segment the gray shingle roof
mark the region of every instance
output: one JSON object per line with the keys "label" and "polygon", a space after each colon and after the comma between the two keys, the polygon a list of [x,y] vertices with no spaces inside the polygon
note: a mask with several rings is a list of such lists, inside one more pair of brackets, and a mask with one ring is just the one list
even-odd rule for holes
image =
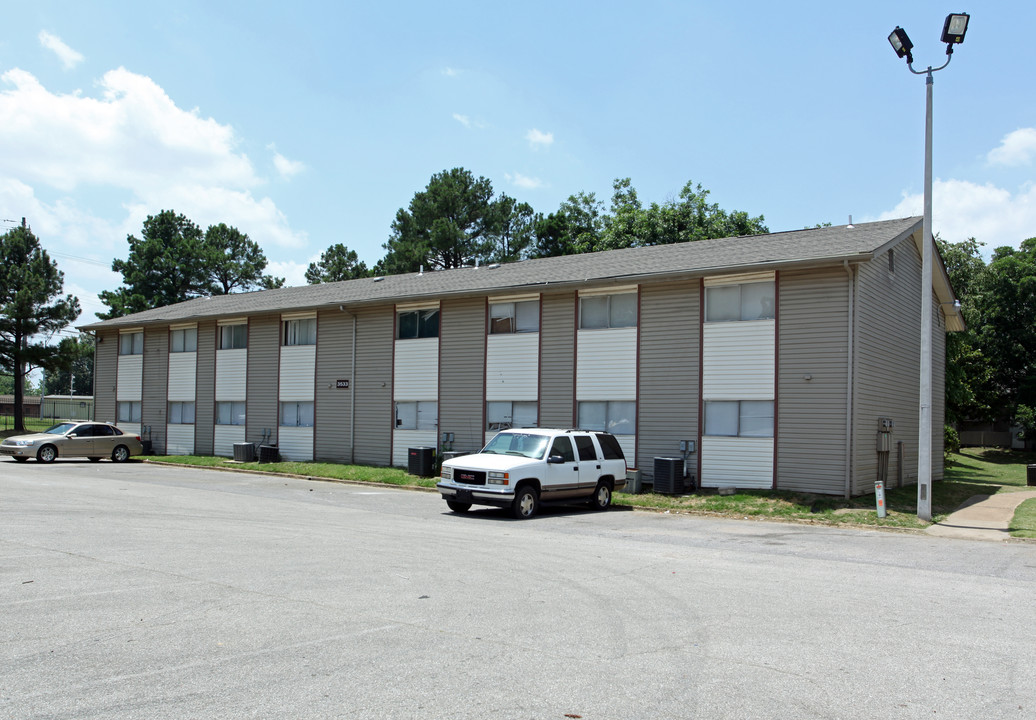
{"label": "gray shingle roof", "polygon": [[799,264],[869,260],[875,252],[921,228],[921,218],[909,218],[869,223],[692,242],[540,259],[490,266],[388,276],[378,281],[371,278],[201,298],[79,327],[92,330],[318,308],[327,306],[406,301],[426,297],[528,290],[542,290],[552,286],[577,283],[633,281],[672,274],[697,274],[759,270]]}

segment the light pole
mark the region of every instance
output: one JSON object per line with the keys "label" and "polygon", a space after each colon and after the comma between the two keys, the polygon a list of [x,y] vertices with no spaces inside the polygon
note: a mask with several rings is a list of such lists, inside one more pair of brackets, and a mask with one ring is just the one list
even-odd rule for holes
{"label": "light pole", "polygon": [[887,38],[899,57],[906,57],[909,70],[915,75],[926,75],[926,108],[923,231],[922,245],[920,387],[918,448],[918,490],[917,515],[922,520],[931,521],[932,403],[932,271],[934,241],[932,230],[932,121],[933,73],[946,67],[952,58],[953,46],[963,42],[970,16],[965,13],[947,15],[940,40],[946,44],[946,62],[939,67],[918,71],[912,67],[912,43],[904,30],[897,26]]}

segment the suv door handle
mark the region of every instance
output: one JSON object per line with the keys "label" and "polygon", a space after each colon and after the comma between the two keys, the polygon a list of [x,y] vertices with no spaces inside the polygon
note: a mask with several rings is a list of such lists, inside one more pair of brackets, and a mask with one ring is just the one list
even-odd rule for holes
{"label": "suv door handle", "polygon": [[578,471],[579,469],[579,467],[578,466],[574,466],[573,469],[574,471]]}

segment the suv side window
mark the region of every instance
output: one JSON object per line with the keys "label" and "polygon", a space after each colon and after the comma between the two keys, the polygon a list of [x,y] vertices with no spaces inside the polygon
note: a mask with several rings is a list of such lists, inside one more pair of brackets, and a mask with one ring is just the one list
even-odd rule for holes
{"label": "suv side window", "polygon": [[597,460],[596,450],[591,437],[583,435],[578,435],[574,437],[580,461],[593,461]]}
{"label": "suv side window", "polygon": [[560,455],[566,463],[575,461],[574,453],[570,439],[567,437],[558,437],[554,439],[549,456]]}
{"label": "suv side window", "polygon": [[612,460],[624,459],[624,455],[622,449],[617,440],[613,435],[607,434],[597,434],[597,438],[600,443],[605,459]]}

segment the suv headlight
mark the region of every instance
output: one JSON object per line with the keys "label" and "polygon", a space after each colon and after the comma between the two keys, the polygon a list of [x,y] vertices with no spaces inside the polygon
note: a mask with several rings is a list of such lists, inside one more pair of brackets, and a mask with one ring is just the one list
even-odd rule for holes
{"label": "suv headlight", "polygon": [[509,473],[503,472],[489,472],[487,475],[488,484],[507,485],[509,484]]}
{"label": "suv headlight", "polygon": [[440,478],[446,480],[452,480],[453,468],[445,466],[441,468],[441,473]]}

